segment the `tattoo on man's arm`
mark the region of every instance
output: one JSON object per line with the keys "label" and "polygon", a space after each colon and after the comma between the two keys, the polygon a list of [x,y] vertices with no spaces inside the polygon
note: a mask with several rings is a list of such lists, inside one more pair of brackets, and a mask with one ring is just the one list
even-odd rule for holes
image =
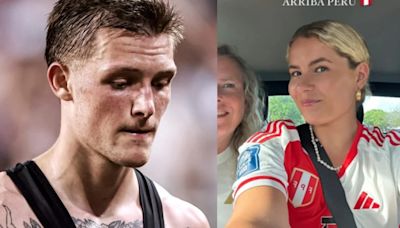
{"label": "tattoo on man's arm", "polygon": [[[5,212],[5,227],[3,228],[16,228],[16,227],[13,223],[11,213],[11,211],[6,205],[2,204],[2,206]],[[0,225],[1,228],[2,228],[4,227]]]}
{"label": "tattoo on man's arm", "polygon": [[[12,214],[10,208],[3,204],[2,205],[3,210],[4,208],[5,214],[5,227],[4,227],[1,225],[0,224],[0,228],[16,228],[16,227],[14,223],[12,218]],[[31,218],[30,219],[30,224],[29,224],[26,222],[25,221],[23,222],[24,228],[43,228],[39,225],[40,224]],[[1,222],[3,218],[0,218],[0,220]]]}
{"label": "tattoo on man's arm", "polygon": [[24,224],[24,228],[42,228],[39,223],[34,220],[35,219],[30,218],[30,224],[28,224],[28,223],[24,221],[23,224]]}
{"label": "tattoo on man's arm", "polygon": [[[139,220],[133,221],[135,222],[126,222],[121,220],[117,220],[112,222],[108,224],[99,224],[94,221],[90,219],[84,219],[76,218],[72,217],[74,223],[77,228],[143,228],[143,222]],[[16,228],[16,227],[13,222],[11,210],[6,205],[2,204],[2,208],[5,212],[5,218],[0,218],[0,221],[4,221],[1,219],[5,219],[5,227],[0,224],[0,228]],[[30,217],[29,222],[23,221],[24,228],[42,228],[42,227],[39,222],[38,222],[31,218]]]}

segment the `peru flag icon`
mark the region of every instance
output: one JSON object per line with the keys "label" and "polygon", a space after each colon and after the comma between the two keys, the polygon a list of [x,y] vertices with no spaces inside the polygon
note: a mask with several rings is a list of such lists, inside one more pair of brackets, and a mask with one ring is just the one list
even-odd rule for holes
{"label": "peru flag icon", "polygon": [[294,168],[292,174],[288,188],[289,199],[292,204],[294,208],[307,206],[313,202],[315,194],[317,190],[319,179],[316,175],[302,169]]}
{"label": "peru flag icon", "polygon": [[363,6],[370,6],[372,4],[372,0],[360,0],[360,5]]}

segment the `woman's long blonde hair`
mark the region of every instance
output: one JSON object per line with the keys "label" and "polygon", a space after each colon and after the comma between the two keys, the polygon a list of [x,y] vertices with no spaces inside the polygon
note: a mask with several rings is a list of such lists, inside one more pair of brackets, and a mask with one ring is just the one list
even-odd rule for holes
{"label": "woman's long blonde hair", "polygon": [[218,47],[218,56],[222,56],[227,57],[234,61],[242,72],[243,76],[244,87],[245,105],[244,116],[240,124],[235,130],[231,140],[231,145],[237,150],[240,145],[250,136],[261,128],[264,120],[265,94],[260,82],[258,78],[255,73],[251,71],[243,59],[234,53],[228,45],[222,45]]}

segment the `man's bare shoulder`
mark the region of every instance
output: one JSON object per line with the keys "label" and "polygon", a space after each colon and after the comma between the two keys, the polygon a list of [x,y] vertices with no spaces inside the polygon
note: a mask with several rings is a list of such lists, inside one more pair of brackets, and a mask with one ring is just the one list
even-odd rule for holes
{"label": "man's bare shoulder", "polygon": [[23,197],[19,192],[8,176],[5,172],[0,172],[0,227],[4,228],[27,227],[40,227],[38,221],[36,217],[31,210],[29,206]]}
{"label": "man's bare shoulder", "polygon": [[23,196],[20,194],[16,187],[6,173],[7,172],[0,172],[0,204],[6,204],[4,203],[11,204],[13,202],[21,200],[24,200]]}
{"label": "man's bare shoulder", "polygon": [[156,183],[155,184],[158,192],[163,205],[163,209],[165,222],[166,227],[173,227],[196,228],[206,228],[210,227],[207,219],[203,212],[195,206],[172,195],[168,192],[161,186]]}

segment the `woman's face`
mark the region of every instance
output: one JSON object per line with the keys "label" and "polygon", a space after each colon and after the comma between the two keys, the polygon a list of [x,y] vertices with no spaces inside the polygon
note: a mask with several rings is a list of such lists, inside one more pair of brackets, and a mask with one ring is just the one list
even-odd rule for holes
{"label": "woman's face", "polygon": [[245,107],[244,89],[244,85],[242,73],[238,65],[231,58],[224,56],[218,56],[218,70],[217,74],[218,88],[218,112],[217,116],[218,134],[218,146],[219,148],[228,146],[235,130],[239,125],[243,119]]}
{"label": "woman's face", "polygon": [[355,118],[356,108],[355,110],[356,100],[355,95],[358,89],[364,87],[368,77],[369,69],[367,63],[359,64],[355,69],[351,69],[347,59],[339,55],[335,50],[321,42],[316,38],[306,38],[300,37],[293,42],[290,48],[288,58],[290,79],[289,88],[289,92],[306,121],[307,122],[314,125],[322,124],[326,124],[341,118]]}

